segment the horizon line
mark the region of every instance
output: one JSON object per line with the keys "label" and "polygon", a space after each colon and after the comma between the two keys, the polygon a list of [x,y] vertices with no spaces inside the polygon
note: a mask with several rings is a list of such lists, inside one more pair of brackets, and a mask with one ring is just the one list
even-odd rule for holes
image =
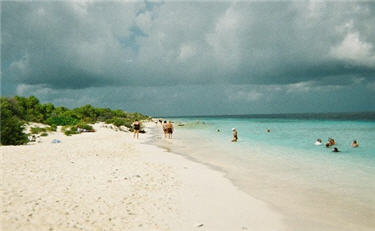
{"label": "horizon line", "polygon": [[297,115],[316,114],[345,114],[364,113],[375,113],[375,111],[355,111],[351,112],[297,112],[277,113],[264,113],[244,114],[213,114],[193,115],[163,115],[165,116],[157,115],[152,115],[153,118],[161,118],[186,117],[212,117],[214,116],[219,117],[236,116],[234,117],[243,116],[261,116],[280,115]]}

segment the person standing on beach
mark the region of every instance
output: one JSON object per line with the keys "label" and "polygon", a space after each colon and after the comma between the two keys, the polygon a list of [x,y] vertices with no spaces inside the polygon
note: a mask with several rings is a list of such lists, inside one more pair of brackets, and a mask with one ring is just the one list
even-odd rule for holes
{"label": "person standing on beach", "polygon": [[164,134],[164,138],[167,138],[167,132],[168,134],[167,127],[167,121],[164,121],[163,125],[162,123],[162,127]]}
{"label": "person standing on beach", "polygon": [[173,130],[173,125],[171,121],[170,120],[167,124],[166,129],[167,127],[168,138],[171,139],[172,138]]}
{"label": "person standing on beach", "polygon": [[133,128],[134,132],[133,137],[134,138],[136,137],[138,140],[139,136],[140,126],[140,122],[138,120],[135,120],[134,124],[133,122]]}
{"label": "person standing on beach", "polygon": [[238,138],[238,136],[236,128],[234,128],[232,129],[233,135],[232,143],[233,142],[237,142]]}

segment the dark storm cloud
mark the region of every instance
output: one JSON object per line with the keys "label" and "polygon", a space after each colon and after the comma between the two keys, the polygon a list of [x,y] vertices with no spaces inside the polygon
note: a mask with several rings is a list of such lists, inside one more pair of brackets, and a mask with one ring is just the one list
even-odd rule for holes
{"label": "dark storm cloud", "polygon": [[[3,67],[5,80],[28,84],[44,84],[51,88],[83,88],[95,86],[120,85],[163,85],[209,83],[213,81],[233,83],[268,84],[286,84],[313,80],[320,81],[336,78],[338,84],[346,83],[345,78],[361,77],[370,78],[375,74],[375,58],[373,49],[375,41],[371,27],[362,26],[374,21],[372,4],[356,3],[294,2],[290,3],[281,2],[261,3],[257,2],[227,3],[168,3],[164,4],[106,3],[76,3],[72,2],[34,3],[4,2],[2,9]],[[354,35],[344,45],[345,37]],[[341,51],[347,48],[347,54]]]}
{"label": "dark storm cloud", "polygon": [[118,82],[119,77],[126,79],[126,73],[112,71],[120,68],[128,68],[129,64],[123,62],[124,53],[131,53],[126,49],[122,49],[117,38],[128,36],[130,27],[138,4],[132,4],[122,9],[118,9],[118,3],[104,4],[99,3],[92,7],[89,3],[60,2],[40,3],[30,3],[4,2],[2,8],[2,68],[5,72],[3,77],[5,81],[14,81],[18,83],[35,84],[43,84],[52,88],[83,88],[100,85],[105,86]]}
{"label": "dark storm cloud", "polygon": [[[34,94],[46,101],[51,100],[57,104],[78,106],[89,102],[99,106],[126,105],[135,110],[139,109],[145,112],[148,108],[157,114],[191,114],[203,111],[211,115],[220,111],[242,113],[258,109],[264,112],[296,110],[303,104],[306,110],[319,106],[329,94],[335,95],[336,99],[321,106],[321,111],[338,110],[363,110],[374,109],[370,102],[374,100],[375,78],[375,4],[370,2],[326,2],[322,1],[286,2],[169,2],[159,3],[139,2],[65,2],[2,2],[1,7],[1,31],[2,47],[1,62],[3,91],[8,95],[16,94],[25,95]],[[179,113],[175,110],[182,105],[186,106]],[[345,98],[349,102],[340,102]]]}

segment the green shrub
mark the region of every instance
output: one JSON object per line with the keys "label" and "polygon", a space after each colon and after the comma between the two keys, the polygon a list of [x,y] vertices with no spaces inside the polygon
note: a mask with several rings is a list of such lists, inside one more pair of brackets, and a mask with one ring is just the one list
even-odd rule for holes
{"label": "green shrub", "polygon": [[16,117],[12,116],[10,117],[6,115],[5,116],[2,109],[1,118],[1,144],[4,145],[20,145],[24,144],[28,142],[28,137],[26,136],[28,135],[23,132],[24,128],[24,123],[18,120]]}
{"label": "green shrub", "polygon": [[46,120],[47,124],[49,124],[51,126],[60,126],[71,125],[75,125],[80,121],[77,119],[72,117],[66,116],[52,116]]}
{"label": "green shrub", "polygon": [[65,135],[70,136],[74,134],[78,134],[78,133],[75,129],[75,132],[72,128],[72,130],[65,130],[64,133]]}
{"label": "green shrub", "polygon": [[88,124],[80,122],[80,123],[77,124],[76,127],[77,128],[85,129],[89,131],[93,131],[94,130],[92,126]]}
{"label": "green shrub", "polygon": [[115,118],[107,120],[104,122],[108,124],[113,124],[118,127],[123,126],[125,126],[129,128],[132,128],[132,123],[136,120],[132,120],[127,118]]}
{"label": "green shrub", "polygon": [[52,126],[46,128],[47,131],[56,131],[57,130],[57,126],[56,125],[52,125]]}
{"label": "green shrub", "polygon": [[48,131],[47,130],[47,128],[35,127],[31,127],[30,130],[31,134],[38,134],[44,132]]}
{"label": "green shrub", "polygon": [[42,135],[40,136],[48,136],[48,133],[44,132],[40,134]]}

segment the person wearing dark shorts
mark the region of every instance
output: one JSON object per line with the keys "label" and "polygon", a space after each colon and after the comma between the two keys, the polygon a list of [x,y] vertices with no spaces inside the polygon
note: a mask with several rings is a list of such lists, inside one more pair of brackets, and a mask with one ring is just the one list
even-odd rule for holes
{"label": "person wearing dark shorts", "polygon": [[167,127],[168,138],[171,139],[172,138],[173,130],[173,125],[171,121],[170,120],[167,124],[166,129]]}
{"label": "person wearing dark shorts", "polygon": [[138,120],[135,120],[134,124],[133,122],[133,128],[134,132],[133,137],[134,138],[136,137],[138,140],[139,136],[140,126],[140,122]]}

